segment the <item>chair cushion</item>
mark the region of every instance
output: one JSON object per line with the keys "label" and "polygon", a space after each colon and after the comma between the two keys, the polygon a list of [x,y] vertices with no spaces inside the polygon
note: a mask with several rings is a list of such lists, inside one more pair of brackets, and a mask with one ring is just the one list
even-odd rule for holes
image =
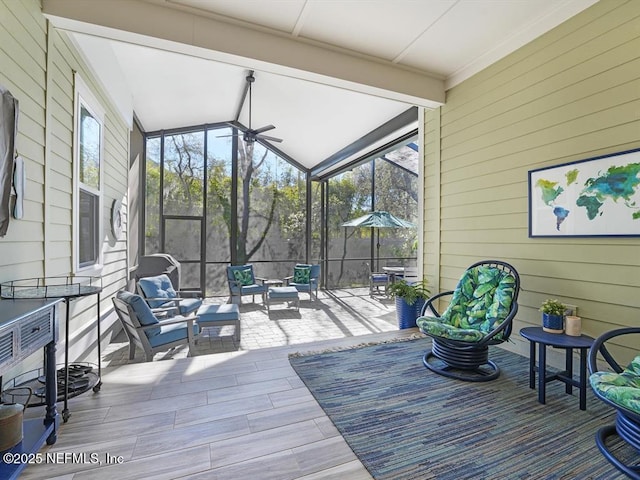
{"label": "chair cushion", "polygon": [[387,283],[389,278],[387,274],[373,274],[372,273],[371,278],[374,283]]}
{"label": "chair cushion", "polygon": [[[159,324],[158,319],[153,314],[149,306],[141,296],[127,291],[119,291],[116,295],[117,298],[131,306],[140,324],[144,326]],[[145,334],[149,339],[160,334],[161,328],[159,327],[145,330]]]}
{"label": "chair cushion", "polygon": [[286,287],[273,287],[269,289],[269,298],[277,299],[295,299],[299,298],[298,295],[298,291],[295,287],[290,286]]}
{"label": "chair cushion", "polygon": [[416,322],[417,326],[425,333],[431,334],[438,337],[468,342],[478,342],[482,340],[484,336],[484,334],[477,330],[471,329],[465,329],[457,328],[447,324],[438,321],[434,321],[432,317],[420,317]]}
{"label": "chair cushion", "polygon": [[294,287],[300,292],[310,292],[314,287],[315,289],[315,283],[310,281],[309,283],[300,283],[290,282],[287,286]]}
{"label": "chair cushion", "polygon": [[203,300],[199,298],[184,298],[179,301],[179,311],[181,315],[187,315],[198,310],[202,306]]}
{"label": "chair cushion", "polygon": [[[150,298],[165,298],[169,300],[177,297],[177,293],[174,288],[169,278],[165,273],[160,275],[151,277],[144,277],[139,279],[138,283],[145,297]],[[160,300],[151,300],[147,303],[153,308],[157,308],[163,306],[167,302]]]}
{"label": "chair cushion", "polygon": [[[159,347],[159,346],[186,339],[188,337],[187,323],[178,323],[160,326],[160,333],[150,338],[149,337],[149,342],[152,347]],[[194,322],[193,329],[193,334],[197,336],[200,332],[200,328],[198,324]]]}
{"label": "chair cushion", "polygon": [[232,304],[223,304],[221,305],[207,304],[200,307],[197,311],[198,323],[204,323],[217,321],[238,320],[239,318],[239,310],[238,305]]}
{"label": "chair cushion", "polygon": [[[507,272],[494,267],[486,266],[478,266],[465,272],[454,291],[451,302],[440,318],[436,320],[432,317],[427,317],[416,323],[424,333],[432,333],[436,335],[441,331],[445,333],[444,338],[461,339],[457,337],[466,337],[468,333],[455,331],[450,329],[440,329],[440,322],[456,329],[479,331],[480,335],[476,341],[480,341],[483,337],[501,324],[507,317],[510,310],[515,290],[515,278]],[[502,339],[502,332],[494,337],[497,341]]]}
{"label": "chair cushion", "polygon": [[635,357],[623,372],[619,374],[611,372],[595,372],[590,377],[590,383],[593,389],[602,397],[617,405],[621,406],[639,414],[640,414],[640,355]]}
{"label": "chair cushion", "polygon": [[311,266],[303,265],[298,265],[294,267],[294,271],[293,282],[300,284],[309,284],[310,280]]}
{"label": "chair cushion", "polygon": [[255,283],[253,274],[253,270],[251,266],[244,266],[242,267],[232,268],[232,271],[234,279],[237,282],[242,286],[247,286],[251,285]]}

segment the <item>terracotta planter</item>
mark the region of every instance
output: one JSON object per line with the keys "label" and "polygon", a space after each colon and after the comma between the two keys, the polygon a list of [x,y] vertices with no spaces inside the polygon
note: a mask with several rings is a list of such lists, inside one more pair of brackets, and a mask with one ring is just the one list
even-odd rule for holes
{"label": "terracotta planter", "polygon": [[544,313],[542,314],[543,326],[543,330],[550,333],[555,333],[560,334],[564,332],[564,326],[563,324],[564,316],[560,315],[553,315]]}

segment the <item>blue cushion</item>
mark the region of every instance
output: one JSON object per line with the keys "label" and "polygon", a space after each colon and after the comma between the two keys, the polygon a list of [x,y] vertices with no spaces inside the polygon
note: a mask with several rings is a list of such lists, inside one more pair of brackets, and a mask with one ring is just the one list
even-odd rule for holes
{"label": "blue cushion", "polygon": [[374,283],[386,283],[388,280],[388,275],[386,274],[372,274],[372,279]]}
{"label": "blue cushion", "polygon": [[197,312],[198,320],[196,320],[200,323],[216,321],[239,320],[239,310],[238,305],[232,304],[215,305],[211,304],[207,304],[200,307]]}
{"label": "blue cushion", "polygon": [[294,299],[298,298],[298,290],[294,287],[273,287],[269,289],[269,298],[285,298]]}
{"label": "blue cushion", "polygon": [[199,309],[203,303],[202,299],[196,298],[187,298],[179,300],[179,311],[181,315],[187,315]]}
{"label": "blue cushion", "polygon": [[[131,306],[140,324],[144,326],[159,324],[158,319],[153,314],[148,305],[141,296],[125,291],[119,291],[116,295],[116,297]],[[144,331],[148,338],[159,335],[161,331],[160,327],[149,329]]]}
{"label": "blue cushion", "polygon": [[[164,274],[151,277],[146,277],[139,279],[138,283],[146,298],[165,298],[169,300],[177,297],[177,294],[168,276]],[[157,308],[166,304],[166,301],[158,300],[150,300],[149,305],[153,308]]]}
{"label": "blue cushion", "polygon": [[[167,344],[187,338],[188,331],[186,322],[184,323],[177,323],[168,325],[164,325],[159,329],[161,330],[159,334],[149,338],[149,342],[152,347],[156,347]],[[198,335],[200,331],[199,327],[194,321],[193,330],[193,334]]]}
{"label": "blue cushion", "polygon": [[259,285],[255,284],[257,285],[243,286],[242,289],[242,294],[245,295],[261,294],[267,290],[267,287],[263,285]]}
{"label": "blue cushion", "polygon": [[314,287],[315,289],[315,281],[312,279],[310,283],[300,283],[290,282],[288,285],[297,289],[297,291],[304,292],[310,292]]}

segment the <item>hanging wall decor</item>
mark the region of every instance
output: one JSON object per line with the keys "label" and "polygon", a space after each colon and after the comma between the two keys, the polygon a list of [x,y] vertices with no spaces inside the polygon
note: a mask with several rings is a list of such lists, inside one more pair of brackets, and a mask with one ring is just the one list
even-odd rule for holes
{"label": "hanging wall decor", "polygon": [[640,236],[640,149],[632,150],[529,171],[529,237],[616,236]]}
{"label": "hanging wall decor", "polygon": [[14,170],[14,161],[16,154],[16,140],[18,124],[18,115],[19,111],[18,100],[4,87],[0,84],[0,237],[6,236],[7,231],[11,214],[10,209],[10,203]]}

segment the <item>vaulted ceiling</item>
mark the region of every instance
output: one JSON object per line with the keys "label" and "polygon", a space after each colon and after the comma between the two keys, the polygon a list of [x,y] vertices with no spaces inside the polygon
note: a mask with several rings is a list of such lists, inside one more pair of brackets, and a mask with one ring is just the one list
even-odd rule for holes
{"label": "vaulted ceiling", "polygon": [[392,121],[415,105],[432,109],[445,102],[445,91],[596,2],[591,0],[125,0],[98,2],[88,0],[43,0],[43,11],[56,27],[69,32],[126,118],[133,111],[144,130],[151,131],[235,120],[248,127],[248,104],[242,103],[247,72],[254,70],[252,128],[273,124],[270,135],[284,139],[275,146],[305,167],[314,168],[334,158],[334,168],[417,128],[417,117],[412,121]]}

